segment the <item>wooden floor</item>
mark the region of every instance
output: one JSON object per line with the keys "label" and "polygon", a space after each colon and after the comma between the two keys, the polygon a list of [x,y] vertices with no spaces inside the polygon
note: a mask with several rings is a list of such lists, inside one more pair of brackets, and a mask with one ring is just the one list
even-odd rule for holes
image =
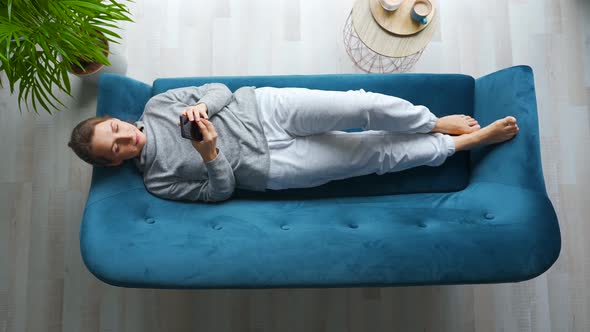
{"label": "wooden floor", "polygon": [[[441,0],[437,32],[413,72],[462,73],[477,77],[512,65],[527,64],[534,68],[539,111],[543,165],[547,189],[559,216],[563,245],[560,259],[544,274],[529,282],[491,285],[399,288],[208,291],[141,290],[116,288],[96,280],[82,263],[79,246],[79,226],[91,179],[91,167],[78,160],[66,145],[72,128],[80,121],[95,114],[97,88],[73,78],[73,99],[66,101],[71,109],[54,115],[19,112],[15,99],[5,87],[0,93],[0,332],[51,331],[89,332],[134,331],[504,331],[590,331],[590,201],[590,0],[528,0],[500,1]],[[131,5],[135,23],[125,24],[124,41],[116,50],[129,59],[128,76],[147,82],[159,77],[185,76],[347,73],[358,73],[343,48],[342,29],[354,0],[140,0]]]}

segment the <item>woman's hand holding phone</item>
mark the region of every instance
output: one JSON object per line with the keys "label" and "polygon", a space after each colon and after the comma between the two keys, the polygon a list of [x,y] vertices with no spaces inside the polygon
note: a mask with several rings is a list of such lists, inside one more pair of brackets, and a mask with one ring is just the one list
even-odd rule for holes
{"label": "woman's hand holding phone", "polygon": [[205,119],[201,119],[198,123],[199,128],[203,136],[203,140],[197,141],[191,140],[191,143],[195,149],[199,152],[205,162],[212,161],[217,157],[218,151],[216,145],[218,135],[213,125],[209,120]]}
{"label": "woman's hand holding phone", "polygon": [[217,137],[217,133],[214,126],[208,119],[206,104],[202,103],[189,107],[180,115],[187,117],[190,122],[195,122],[202,135],[202,141],[191,140],[191,144],[199,153],[205,162],[212,161],[217,157],[218,151],[216,147]]}

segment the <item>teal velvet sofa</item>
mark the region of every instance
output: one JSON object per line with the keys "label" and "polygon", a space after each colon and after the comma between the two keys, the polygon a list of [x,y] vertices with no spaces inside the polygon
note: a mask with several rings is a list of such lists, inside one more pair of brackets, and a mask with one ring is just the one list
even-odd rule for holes
{"label": "teal velvet sofa", "polygon": [[397,173],[366,176],[337,181],[313,189],[258,192],[237,190],[231,200],[216,204],[183,202],[160,199],[146,191],[140,174],[131,161],[117,168],[94,168],[90,190],[83,216],[80,235],[81,254],[87,267],[97,278],[111,285],[142,288],[270,288],[400,286],[518,282],[536,277],[548,269],[560,255],[561,241],[557,217],[547,194],[542,171],[535,90],[532,68],[516,65],[479,78],[457,74],[335,75],[163,78],[150,85],[126,77],[109,74],[102,75],[99,84],[97,115],[109,115],[131,122],[138,120],[149,97],[172,88],[215,82],[225,83],[233,92],[241,86],[303,87],[332,90],[363,89],[397,96],[428,107],[438,116],[460,113],[472,115],[483,126],[510,114],[518,119],[520,133],[508,142],[455,154],[439,167],[420,167]]}

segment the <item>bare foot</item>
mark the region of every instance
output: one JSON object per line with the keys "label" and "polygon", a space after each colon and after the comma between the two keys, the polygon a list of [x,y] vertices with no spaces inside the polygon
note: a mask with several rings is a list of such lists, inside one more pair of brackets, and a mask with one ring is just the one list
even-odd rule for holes
{"label": "bare foot", "polygon": [[510,116],[505,117],[505,118],[497,120],[491,124],[475,132],[454,137],[453,138],[455,142],[456,151],[468,150],[480,145],[490,145],[506,141],[514,137],[519,131],[516,118]]}
{"label": "bare foot", "polygon": [[451,115],[443,117],[438,119],[432,132],[432,133],[436,133],[436,132],[453,135],[458,135],[470,133],[477,131],[481,128],[476,120],[469,116],[465,115],[457,114],[459,115]]}

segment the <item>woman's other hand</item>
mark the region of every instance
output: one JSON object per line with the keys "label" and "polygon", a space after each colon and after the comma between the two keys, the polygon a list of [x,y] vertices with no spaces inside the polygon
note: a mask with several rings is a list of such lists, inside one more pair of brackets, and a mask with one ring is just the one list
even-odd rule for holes
{"label": "woman's other hand", "polygon": [[197,122],[201,119],[208,119],[208,115],[207,113],[208,109],[205,103],[199,103],[199,104],[192,106],[187,107],[184,112],[180,113],[182,114],[180,115],[187,116],[190,121],[193,121]]}

